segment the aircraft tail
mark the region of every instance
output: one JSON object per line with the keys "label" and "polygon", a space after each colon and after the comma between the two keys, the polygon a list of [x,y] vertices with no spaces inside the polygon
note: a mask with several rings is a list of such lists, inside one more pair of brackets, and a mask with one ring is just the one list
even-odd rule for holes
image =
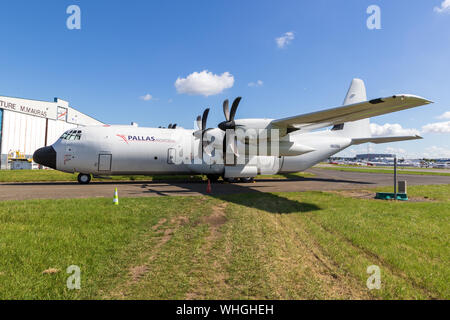
{"label": "aircraft tail", "polygon": [[[345,123],[336,125],[331,129],[341,136],[352,138],[366,138],[371,136],[370,125],[370,118]],[[356,78],[352,80],[351,84],[344,101],[343,105],[349,105],[362,102],[367,101],[366,90],[363,80]]]}

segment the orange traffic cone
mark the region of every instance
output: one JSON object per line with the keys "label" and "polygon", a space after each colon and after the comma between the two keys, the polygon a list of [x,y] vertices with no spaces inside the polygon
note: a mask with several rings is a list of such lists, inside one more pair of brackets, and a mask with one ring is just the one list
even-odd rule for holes
{"label": "orange traffic cone", "polygon": [[210,179],[208,179],[207,190],[206,188],[206,193],[211,193],[211,184]]}

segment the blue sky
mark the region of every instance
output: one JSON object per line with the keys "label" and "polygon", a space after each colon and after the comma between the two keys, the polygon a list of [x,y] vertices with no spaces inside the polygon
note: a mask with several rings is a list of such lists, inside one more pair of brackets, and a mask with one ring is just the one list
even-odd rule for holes
{"label": "blue sky", "polygon": [[[42,100],[51,100],[56,97],[68,100],[72,106],[106,123],[125,124],[135,121],[142,126],[157,126],[175,122],[184,127],[193,128],[193,119],[207,107],[211,107],[209,127],[223,120],[221,105],[225,98],[243,97],[237,118],[254,117],[280,118],[341,105],[352,78],[359,77],[365,81],[369,99],[399,93],[412,93],[434,100],[436,104],[371,119],[372,123],[397,125],[377,129],[392,132],[411,129],[420,131],[425,140],[383,145],[370,145],[373,151],[390,151],[409,156],[450,156],[449,119],[437,118],[450,110],[450,10],[434,10],[450,1],[436,0],[410,1],[406,0],[274,1],[206,1],[54,1],[4,1],[0,3],[0,38],[2,42],[0,53],[0,94]],[[175,81],[206,70],[211,71],[212,90],[215,94],[205,95],[187,94],[193,87],[176,88]],[[74,3],[81,8],[81,30],[68,30],[66,8]],[[369,30],[366,25],[368,6],[374,4],[381,8],[381,30]],[[281,49],[275,39],[281,37],[290,31],[294,37]],[[367,145],[348,150],[346,154],[367,151]],[[424,133],[423,126],[440,123],[432,126]],[[151,100],[142,99],[151,94]]]}

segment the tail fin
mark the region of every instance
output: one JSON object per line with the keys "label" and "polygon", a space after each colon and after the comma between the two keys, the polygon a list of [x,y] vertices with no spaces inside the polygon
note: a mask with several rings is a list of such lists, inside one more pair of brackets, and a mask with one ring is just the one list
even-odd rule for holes
{"label": "tail fin", "polygon": [[[365,138],[371,136],[370,127],[370,118],[360,120],[351,122],[347,122],[339,125],[335,125],[332,129],[334,131],[339,135],[351,138]],[[367,101],[366,90],[363,80],[354,78],[351,83],[351,84],[344,101],[344,106],[361,102]]]}

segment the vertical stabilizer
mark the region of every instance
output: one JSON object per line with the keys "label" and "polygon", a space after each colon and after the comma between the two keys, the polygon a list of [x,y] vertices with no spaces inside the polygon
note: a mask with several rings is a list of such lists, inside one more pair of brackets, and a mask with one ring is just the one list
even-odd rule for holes
{"label": "vertical stabilizer", "polygon": [[[332,130],[336,132],[337,134],[351,138],[365,138],[371,136],[370,127],[370,122],[369,118],[351,122],[347,122],[342,125],[338,125],[334,126]],[[344,106],[366,101],[367,101],[366,90],[363,80],[354,78],[351,83],[351,84],[344,101]]]}
{"label": "vertical stabilizer", "polygon": [[364,84],[363,80],[355,78],[352,81],[344,101],[343,106],[348,105],[366,101],[367,100],[365,84]]}

